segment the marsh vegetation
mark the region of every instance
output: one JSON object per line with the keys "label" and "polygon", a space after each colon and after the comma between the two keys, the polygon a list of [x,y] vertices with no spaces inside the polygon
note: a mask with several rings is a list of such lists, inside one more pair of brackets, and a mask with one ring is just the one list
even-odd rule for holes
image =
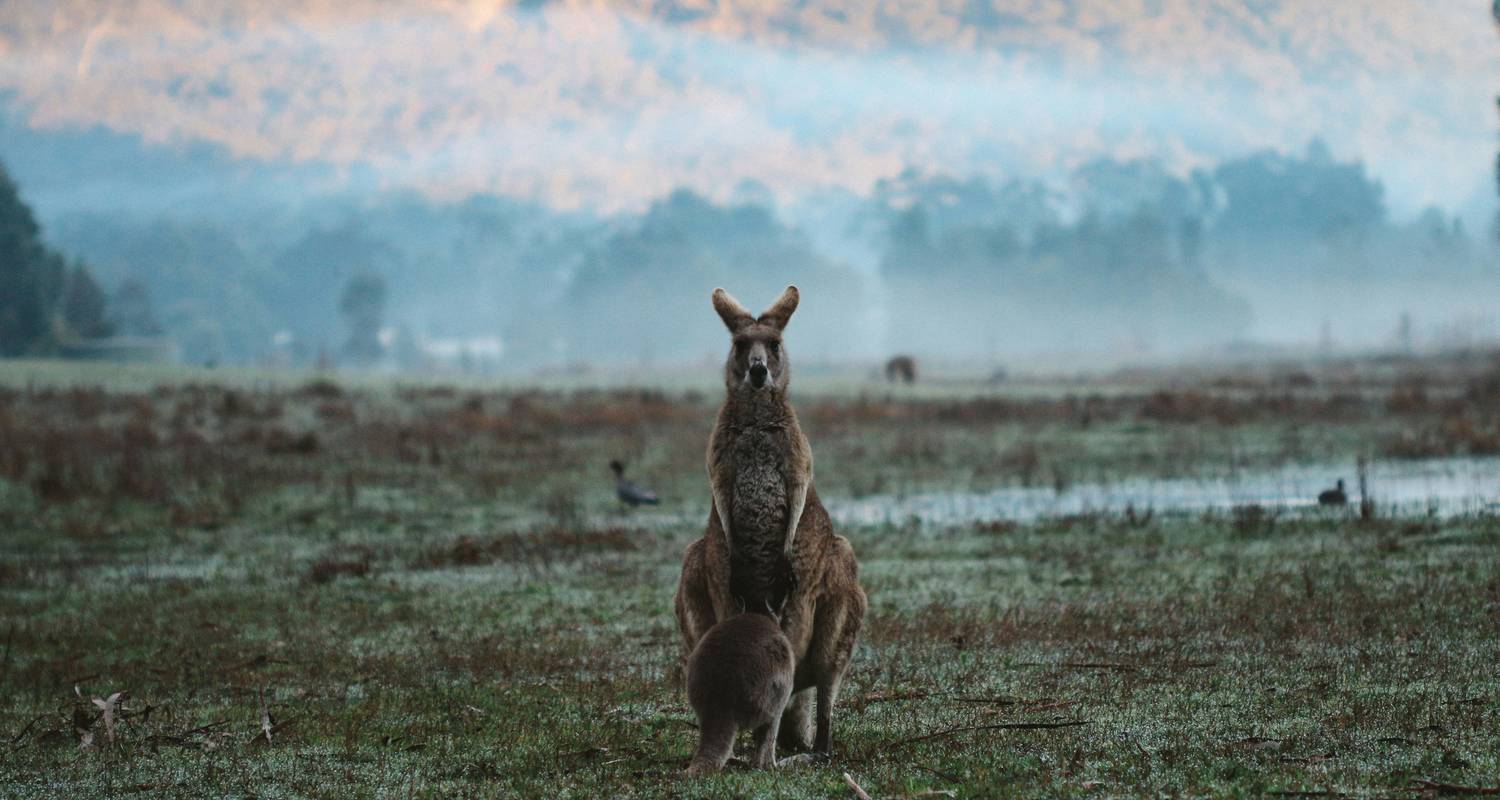
{"label": "marsh vegetation", "polygon": [[[818,487],[858,553],[871,608],[845,687],[833,762],[687,781],[680,776],[698,738],[678,674],[679,638],[670,608],[683,546],[700,534],[709,509],[702,454],[717,397],[695,389],[479,388],[145,369],[124,380],[84,367],[11,369],[0,390],[0,781],[12,796],[760,796],[839,796],[847,771],[874,797],[1324,793],[1413,797],[1492,785],[1500,769],[1500,518],[1482,501],[1438,512],[1380,502],[1379,471],[1451,456],[1482,464],[1500,452],[1500,379],[1490,356],[1148,373],[988,388],[955,384],[922,390],[802,381],[794,397],[817,458]],[[940,492],[1068,491],[1352,463],[1372,464],[1375,512],[1253,503],[1179,510],[1133,502],[1058,513],[858,516],[851,508]],[[625,510],[614,496],[612,457],[661,494],[660,507]]]}

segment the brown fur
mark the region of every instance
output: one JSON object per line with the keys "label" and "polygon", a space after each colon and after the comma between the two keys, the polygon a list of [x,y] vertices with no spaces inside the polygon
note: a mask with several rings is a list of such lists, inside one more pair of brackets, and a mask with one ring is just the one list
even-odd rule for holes
{"label": "brown fur", "polygon": [[775,766],[775,743],[780,720],[792,692],[795,660],[791,645],[772,616],[756,613],[742,613],[716,624],[701,638],[687,661],[687,694],[699,720],[700,742],[687,773],[694,776],[719,771],[732,755],[735,736],[743,729],[754,730],[757,744],[751,767],[770,768]]}
{"label": "brown fur", "polygon": [[[704,536],[687,548],[674,606],[687,651],[691,651],[711,626],[742,608],[776,607],[785,598],[782,626],[797,657],[794,691],[798,693],[785,713],[780,730],[785,747],[830,751],[832,710],[866,610],[866,597],[858,582],[854,552],[846,539],[836,535],[814,488],[812,453],[786,395],[790,371],[779,339],[799,301],[796,287],[789,287],[780,299],[757,319],[720,289],[714,292],[714,305],[735,340],[725,368],[727,396],[710,439],[707,462],[713,505]],[[768,369],[764,385],[755,387],[748,373],[757,360]],[[816,736],[809,743],[812,695],[809,689],[816,689]]]}

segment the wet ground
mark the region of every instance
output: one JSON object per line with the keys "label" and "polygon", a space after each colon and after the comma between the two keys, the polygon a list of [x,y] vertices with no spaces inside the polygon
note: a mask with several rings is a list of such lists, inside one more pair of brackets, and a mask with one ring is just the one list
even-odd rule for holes
{"label": "wet ground", "polygon": [[[1356,462],[1288,466],[1272,470],[1238,470],[1216,478],[1170,479],[1135,478],[1104,484],[1076,484],[1059,491],[1052,487],[1006,487],[980,492],[926,492],[906,494],[880,494],[857,498],[828,498],[825,503],[837,522],[848,525],[906,521],[914,518],[930,524],[957,524],[998,520],[1027,521],[1048,517],[1087,513],[1170,512],[1229,511],[1237,507],[1260,506],[1267,509],[1316,508],[1318,494],[1342,478],[1346,484],[1351,514],[1361,499]],[[1408,515],[1455,516],[1500,508],[1500,458],[1455,458],[1369,462],[1366,470],[1366,490],[1380,512]]]}

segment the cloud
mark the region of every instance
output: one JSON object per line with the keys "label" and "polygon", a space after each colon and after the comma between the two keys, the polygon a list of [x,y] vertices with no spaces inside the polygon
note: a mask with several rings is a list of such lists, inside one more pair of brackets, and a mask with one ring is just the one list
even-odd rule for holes
{"label": "cloud", "polygon": [[540,200],[563,208],[636,209],[677,185],[722,198],[744,179],[757,179],[785,198],[832,186],[860,191],[907,166],[959,173],[1054,173],[1098,155],[1158,156],[1177,168],[1263,146],[1297,147],[1321,133],[1343,154],[1363,154],[1393,185],[1394,206],[1460,202],[1488,177],[1493,139],[1491,88],[1473,76],[1500,73],[1486,17],[1470,3],[1307,2],[1000,0],[922,4],[891,1],[548,3],[535,12],[492,1],[419,3],[364,0],[235,4],[205,0],[11,0],[0,18],[0,82],[34,128],[105,127],[162,143],[209,142],[242,159],[330,165],[369,172],[385,183],[452,197],[485,190]]}

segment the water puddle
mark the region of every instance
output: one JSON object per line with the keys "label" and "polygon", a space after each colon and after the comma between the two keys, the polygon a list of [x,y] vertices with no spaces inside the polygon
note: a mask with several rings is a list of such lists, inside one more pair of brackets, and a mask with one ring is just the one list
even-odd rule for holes
{"label": "water puddle", "polygon": [[[1078,484],[1058,493],[1050,487],[1007,487],[977,492],[930,492],[874,495],[860,498],[830,498],[824,501],[834,519],[841,524],[878,524],[915,518],[927,523],[954,524],[992,520],[1029,521],[1045,517],[1102,512],[1122,513],[1130,506],[1138,512],[1198,512],[1256,505],[1269,509],[1315,507],[1318,493],[1344,478],[1353,508],[1359,500],[1356,464],[1350,462],[1291,466],[1269,470],[1245,470],[1219,478],[1179,479],[1128,479],[1106,484]],[[1483,511],[1500,511],[1500,458],[1455,458],[1373,462],[1368,467],[1368,490],[1378,508],[1388,513],[1452,516]]]}

